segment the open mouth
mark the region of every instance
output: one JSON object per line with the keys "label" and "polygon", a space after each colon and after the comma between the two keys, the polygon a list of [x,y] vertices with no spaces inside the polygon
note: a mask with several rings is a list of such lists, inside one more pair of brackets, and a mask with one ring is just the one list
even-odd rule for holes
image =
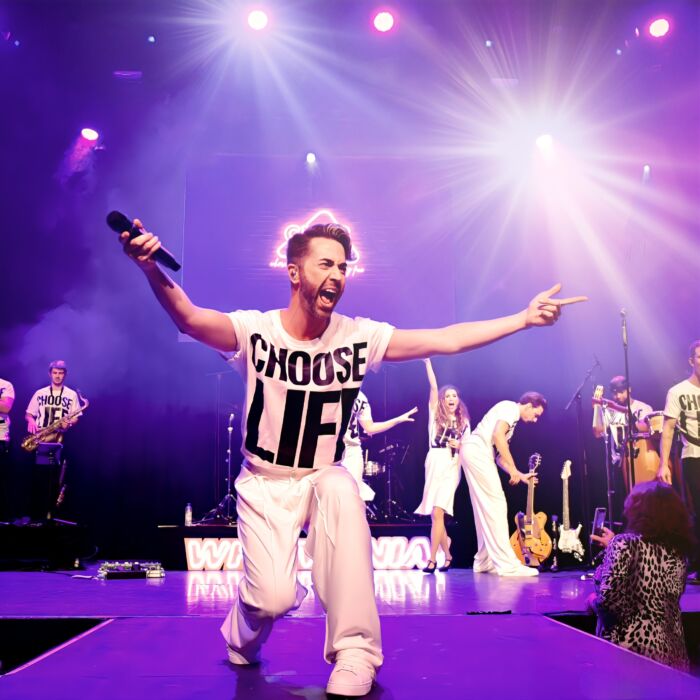
{"label": "open mouth", "polygon": [[333,305],[337,301],[338,295],[338,291],[333,288],[326,288],[320,290],[319,295],[322,301],[326,303],[326,305]]}

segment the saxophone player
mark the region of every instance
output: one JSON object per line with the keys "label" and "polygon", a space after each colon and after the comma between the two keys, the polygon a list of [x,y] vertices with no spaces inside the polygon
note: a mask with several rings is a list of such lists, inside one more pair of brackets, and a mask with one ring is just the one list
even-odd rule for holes
{"label": "saxophone player", "polygon": [[[62,443],[63,433],[76,423],[81,412],[81,403],[78,393],[65,385],[67,366],[64,360],[57,360],[50,363],[49,368],[50,384],[36,391],[33,395],[26,410],[25,416],[29,434],[22,446],[29,451],[36,449],[37,443]],[[49,521],[52,517],[52,513],[62,499],[62,492],[65,462],[61,459],[60,450],[48,456],[35,452],[35,462],[31,482],[30,513],[34,521]],[[29,442],[30,448],[24,445]]]}
{"label": "saxophone player", "polygon": [[49,368],[49,376],[52,382],[47,386],[37,390],[33,395],[26,410],[25,416],[27,423],[28,432],[33,435],[53,424],[58,422],[56,434],[45,436],[44,442],[60,442],[65,431],[77,422],[79,415],[80,404],[77,392],[65,385],[67,366],[64,360],[57,360],[50,363]]}

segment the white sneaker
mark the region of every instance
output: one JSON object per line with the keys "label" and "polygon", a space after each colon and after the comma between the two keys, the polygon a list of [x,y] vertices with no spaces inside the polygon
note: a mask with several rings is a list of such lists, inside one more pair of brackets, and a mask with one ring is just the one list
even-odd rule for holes
{"label": "white sneaker", "polygon": [[539,575],[539,571],[534,568],[526,566],[521,566],[516,568],[499,572],[498,571],[499,576],[506,577],[531,577]]}
{"label": "white sneaker", "polygon": [[494,564],[490,561],[485,564],[479,564],[475,561],[473,565],[473,573],[487,573],[492,572],[495,568]]}
{"label": "white sneaker", "polygon": [[227,644],[227,651],[228,659],[231,664],[238,665],[247,665],[259,663],[260,659],[259,652],[253,658],[249,658],[237,651]]}
{"label": "white sneaker", "polygon": [[355,661],[348,661],[338,660],[335,665],[329,679],[326,689],[327,693],[348,696],[363,696],[370,692],[376,675],[375,669],[372,666]]}

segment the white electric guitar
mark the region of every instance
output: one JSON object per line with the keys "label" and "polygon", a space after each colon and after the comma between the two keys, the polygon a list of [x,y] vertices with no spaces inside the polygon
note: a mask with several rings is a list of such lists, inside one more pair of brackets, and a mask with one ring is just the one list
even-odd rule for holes
{"label": "white electric guitar", "polygon": [[581,523],[574,529],[570,527],[569,496],[568,484],[571,473],[571,460],[565,460],[561,474],[563,486],[563,494],[562,525],[559,530],[558,547],[559,551],[567,553],[573,554],[577,561],[582,561],[585,555],[584,549],[580,539],[580,533],[582,529]]}

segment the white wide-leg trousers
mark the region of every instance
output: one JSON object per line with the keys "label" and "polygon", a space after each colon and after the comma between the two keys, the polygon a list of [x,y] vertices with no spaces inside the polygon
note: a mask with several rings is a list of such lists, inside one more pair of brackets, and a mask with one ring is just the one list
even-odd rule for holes
{"label": "white wide-leg trousers", "polygon": [[498,575],[521,569],[522,565],[515,554],[510,543],[507,514],[507,503],[494,458],[491,450],[468,441],[461,448],[461,459],[468,485],[470,497],[474,514],[478,549],[474,559],[475,570],[487,571],[493,568]]}
{"label": "white wide-leg trousers", "polygon": [[326,636],[324,654],[325,660],[332,664],[339,655],[344,659],[351,657],[379,669],[382,663],[380,624],[374,594],[370,531],[355,481],[344,467],[329,466],[297,480],[287,477],[272,477],[254,473],[243,467],[236,481],[238,524],[238,534],[243,550],[244,574],[240,581],[237,597],[221,628],[227,644],[247,660],[254,661],[270,633],[275,620],[301,604],[307,590],[297,582],[297,541],[302,528],[307,531],[306,552],[313,559],[312,578],[315,591],[326,613]]}

